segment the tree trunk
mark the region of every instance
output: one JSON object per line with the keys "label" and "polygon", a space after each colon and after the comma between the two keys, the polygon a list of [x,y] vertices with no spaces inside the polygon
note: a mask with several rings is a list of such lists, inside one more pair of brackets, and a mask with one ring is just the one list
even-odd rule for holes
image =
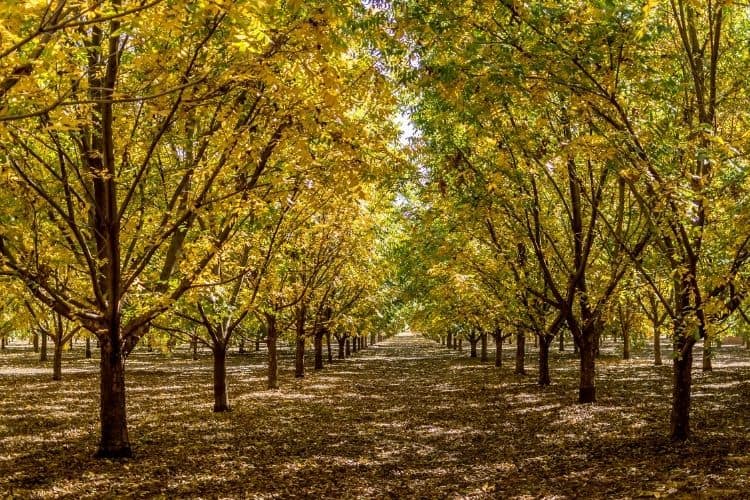
{"label": "tree trunk", "polygon": [[90,338],[91,337],[87,336],[85,342],[85,358],[87,359],[91,359],[92,355],[91,344]]}
{"label": "tree trunk", "polygon": [[463,351],[463,347],[462,342],[463,338],[459,338],[458,341],[458,348],[459,352],[461,352]]}
{"label": "tree trunk", "polygon": [[525,334],[522,332],[516,332],[516,348],[515,365],[515,369],[514,373],[520,375],[525,375]]}
{"label": "tree trunk", "polygon": [[378,333],[377,336],[377,341],[378,343],[382,342],[383,338],[382,334],[380,333]]}
{"label": "tree trunk", "polygon": [[332,348],[331,341],[331,335],[330,331],[327,331],[325,335],[326,339],[327,348],[328,360],[329,364],[333,362]]}
{"label": "tree trunk", "polygon": [[351,349],[351,342],[349,337],[348,336],[345,340],[345,355],[346,357],[350,357],[352,352]]}
{"label": "tree trunk", "polygon": [[198,344],[197,339],[193,338],[191,341],[192,359],[194,360],[198,360]]}
{"label": "tree trunk", "polygon": [[295,378],[304,378],[305,374],[305,348],[306,338],[304,335],[300,336],[299,335],[296,337],[295,358]]}
{"label": "tree trunk", "polygon": [[597,342],[592,327],[589,327],[582,332],[580,343],[580,371],[579,394],[578,403],[592,403],[596,402],[595,378],[595,362],[597,346]]}
{"label": "tree trunk", "polygon": [[539,373],[538,384],[541,386],[549,386],[551,382],[549,371],[549,349],[553,339],[553,337],[541,336],[538,341],[539,351],[538,367]]}
{"label": "tree trunk", "polygon": [[305,329],[307,314],[307,304],[303,302],[296,308],[295,317],[295,337],[296,341],[295,352],[295,378],[304,378],[305,374],[305,356],[306,338]]}
{"label": "tree trunk", "polygon": [[39,353],[39,335],[38,331],[34,330],[32,337],[33,349],[34,353]]}
{"label": "tree trunk", "polygon": [[660,341],[660,335],[658,330],[658,326],[654,325],[654,365],[658,366],[662,365],[661,346]]}
{"label": "tree trunk", "polygon": [[102,458],[123,458],[132,456],[127,427],[124,361],[121,349],[119,335],[119,325],[110,325],[111,331],[101,340],[100,357],[101,361],[100,368],[100,407],[101,439],[96,456]]}
{"label": "tree trunk", "polygon": [[338,339],[338,359],[345,359],[345,349],[346,339],[342,337]]}
{"label": "tree trunk", "polygon": [[358,345],[359,337],[356,337],[356,336],[352,338],[352,353],[354,353],[358,352]]}
{"label": "tree trunk", "polygon": [[314,339],[314,369],[319,370],[323,369],[323,333],[321,332],[315,334]]}
{"label": "tree trunk", "polygon": [[239,342],[238,351],[239,354],[243,354],[246,352],[245,345],[245,339],[243,338],[241,338]]}
{"label": "tree trunk", "polygon": [[47,349],[47,336],[46,332],[42,332],[41,339],[40,358],[40,362],[46,362],[48,358]]}
{"label": "tree trunk", "polygon": [[60,381],[62,378],[62,360],[63,344],[62,340],[57,340],[59,341],[54,342],[53,359],[53,373],[52,380],[56,381]]}
{"label": "tree trunk", "polygon": [[447,339],[447,346],[450,350],[451,349],[454,347],[453,342],[453,336],[452,332],[448,332]]}
{"label": "tree trunk", "polygon": [[257,337],[255,340],[255,350],[256,352],[260,351],[260,345],[261,341],[260,337]]}
{"label": "tree trunk", "polygon": [[704,338],[704,342],[702,352],[702,371],[705,372],[712,371],[712,359],[713,353],[712,338],[707,334]]}
{"label": "tree trunk", "polygon": [[470,343],[470,357],[472,358],[476,358],[477,356],[477,344],[479,340],[479,337],[475,337],[473,336],[468,339]]}
{"label": "tree trunk", "polygon": [[497,334],[494,339],[495,341],[495,367],[502,367],[502,349],[503,339],[501,334]]}
{"label": "tree trunk", "polygon": [[3,337],[0,337],[0,349],[5,350],[6,350],[7,341],[5,336],[1,336]]}
{"label": "tree trunk", "polygon": [[484,332],[481,335],[481,356],[480,361],[484,363],[488,361],[488,347],[487,334],[488,333]]}
{"label": "tree trunk", "polygon": [[213,412],[226,412],[231,410],[228,402],[228,396],[226,378],[226,358],[227,346],[223,345],[216,345],[213,350],[213,379],[214,401]]}
{"label": "tree trunk", "polygon": [[559,334],[559,352],[564,352],[565,348],[564,331],[560,331]]}
{"label": "tree trunk", "polygon": [[692,368],[693,360],[693,345],[695,341],[693,337],[688,337],[678,334],[674,346],[675,353],[683,353],[674,357],[673,366],[673,397],[670,424],[672,441],[685,441],[690,435],[689,419],[691,400]]}
{"label": "tree trunk", "polygon": [[267,316],[268,326],[267,338],[268,360],[268,368],[267,385],[268,389],[278,389],[278,369],[277,346],[276,317],[272,316]]}
{"label": "tree trunk", "polygon": [[630,348],[631,341],[630,343],[630,328],[628,327],[622,331],[623,337],[623,359],[628,361],[631,357]]}

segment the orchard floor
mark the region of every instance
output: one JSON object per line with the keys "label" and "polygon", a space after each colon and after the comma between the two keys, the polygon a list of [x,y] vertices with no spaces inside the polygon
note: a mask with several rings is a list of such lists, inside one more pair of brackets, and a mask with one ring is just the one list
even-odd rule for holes
{"label": "orchard floor", "polygon": [[535,384],[535,355],[528,354],[528,376],[512,375],[511,347],[506,348],[506,365],[499,369],[415,336],[391,338],[298,381],[293,378],[288,357],[283,360],[280,391],[264,391],[263,353],[230,356],[229,376],[232,413],[212,414],[210,356],[194,362],[183,352],[170,357],[154,353],[136,352],[127,363],[129,422],[136,458],[123,461],[94,460],[98,415],[96,362],[66,354],[63,382],[51,382],[48,365],[40,366],[28,349],[13,348],[0,355],[0,498],[110,498],[114,497],[215,498],[453,498],[620,498],[669,496],[676,498],[750,498],[750,352],[739,347],[721,348],[711,373],[694,372],[693,440],[676,446],[667,440],[671,367],[654,367],[646,356],[625,362],[609,354],[598,361],[598,404],[575,405],[577,364],[571,352],[552,354],[552,387],[540,388]]}

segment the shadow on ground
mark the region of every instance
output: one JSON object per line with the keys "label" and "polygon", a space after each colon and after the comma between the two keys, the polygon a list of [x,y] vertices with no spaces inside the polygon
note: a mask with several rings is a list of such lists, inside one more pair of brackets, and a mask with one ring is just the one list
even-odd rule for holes
{"label": "shadow on ground", "polygon": [[622,362],[604,360],[598,368],[598,405],[574,405],[578,362],[568,353],[554,353],[552,387],[537,388],[532,367],[528,376],[515,376],[508,365],[498,369],[414,336],[398,336],[298,381],[292,378],[288,358],[279,392],[264,391],[264,362],[260,353],[230,357],[230,399],[235,411],[228,414],[212,414],[210,360],[139,353],[128,361],[129,415],[136,458],[122,462],[92,460],[96,444],[98,403],[95,361],[75,358],[66,362],[65,381],[54,383],[25,350],[0,356],[0,486],[1,496],[92,498],[107,496],[144,497],[395,497],[587,497],[591,498],[679,496],[740,497],[750,491],[750,353],[738,348],[723,349],[711,374],[696,373],[694,416],[695,437],[688,444],[674,445],[666,440],[671,368],[653,367],[646,358]]}

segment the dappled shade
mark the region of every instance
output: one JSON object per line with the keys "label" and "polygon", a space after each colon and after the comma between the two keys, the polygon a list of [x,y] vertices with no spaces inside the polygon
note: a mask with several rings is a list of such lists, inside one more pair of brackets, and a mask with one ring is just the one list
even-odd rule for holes
{"label": "dappled shade", "polygon": [[[532,375],[520,377],[448,350],[416,335],[403,335],[362,351],[356,356],[305,379],[295,379],[291,356],[282,356],[281,390],[266,391],[262,355],[229,355],[227,376],[232,385],[234,412],[227,414],[211,414],[211,360],[191,361],[186,352],[162,359],[140,352],[131,357],[129,392],[136,458],[127,463],[91,461],[90,454],[96,442],[96,363],[78,358],[69,361],[68,386],[62,388],[28,367],[28,351],[4,355],[0,378],[1,407],[0,455],[0,489],[21,495],[95,497],[107,494],[145,496],[246,496],[259,495],[351,497],[475,495],[490,497],[523,495],[616,496],[654,496],[672,493],[736,496],[750,488],[750,437],[747,433],[750,385],[750,352],[735,348],[723,349],[715,361],[717,372],[696,379],[695,422],[700,431],[693,442],[674,449],[666,437],[664,414],[668,407],[669,370],[655,367],[640,354],[628,364],[608,363],[600,365],[600,383],[604,395],[597,406],[574,406],[569,393],[575,385],[577,361],[569,354],[551,353],[556,383],[544,390],[535,385]],[[7,396],[9,391],[24,391],[25,402]],[[115,477],[124,478],[120,486],[112,486]]]}

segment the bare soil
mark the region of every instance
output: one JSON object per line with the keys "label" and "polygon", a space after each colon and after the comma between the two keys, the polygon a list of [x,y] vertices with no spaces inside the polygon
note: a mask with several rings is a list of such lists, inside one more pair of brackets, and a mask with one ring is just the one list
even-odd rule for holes
{"label": "bare soil", "polygon": [[184,350],[168,357],[160,353],[135,352],[127,363],[130,432],[136,458],[123,461],[93,460],[98,432],[98,363],[66,352],[63,382],[51,382],[51,363],[39,364],[28,347],[13,346],[0,356],[0,497],[35,498],[169,497],[192,498],[438,498],[631,498],[635,497],[712,498],[750,498],[750,352],[736,345],[720,348],[711,373],[694,372],[693,437],[688,443],[674,445],[667,439],[672,365],[665,351],[666,366],[653,367],[648,352],[638,353],[635,359],[622,362],[611,348],[597,361],[597,405],[575,405],[578,362],[570,352],[551,351],[552,387],[537,387],[533,351],[527,356],[528,376],[512,375],[512,347],[506,347],[506,365],[499,369],[416,336],[400,335],[296,381],[290,355],[283,359],[280,391],[265,391],[263,353],[233,354],[228,360],[231,413],[212,414],[211,361],[207,355],[193,362]]}

